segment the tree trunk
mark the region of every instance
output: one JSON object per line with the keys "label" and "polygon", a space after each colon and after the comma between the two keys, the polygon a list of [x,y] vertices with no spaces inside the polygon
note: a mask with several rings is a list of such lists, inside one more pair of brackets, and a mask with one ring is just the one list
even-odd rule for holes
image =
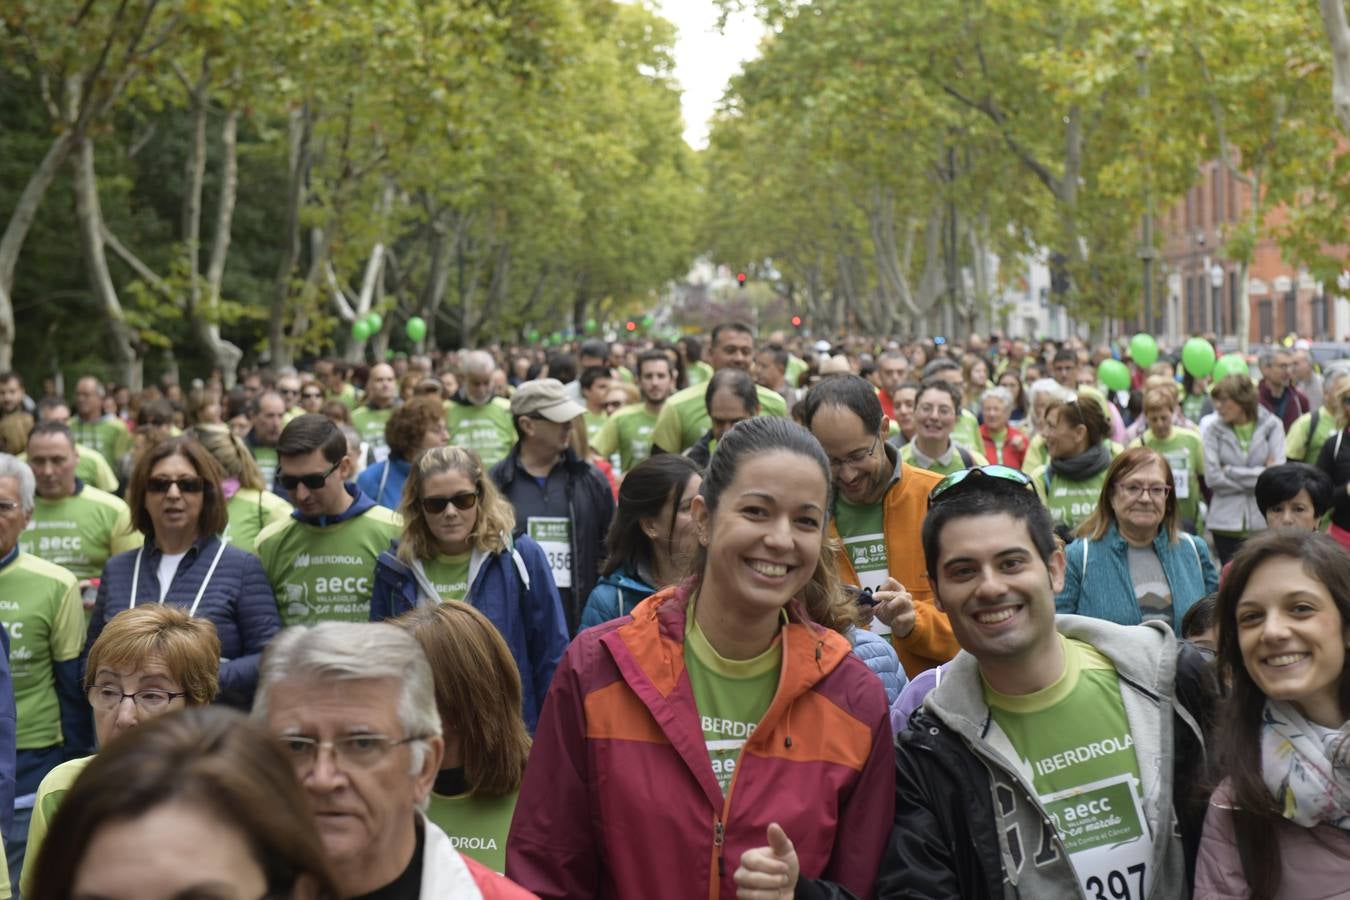
{"label": "tree trunk", "polygon": [[29,178],[8,221],[3,235],[0,239],[0,370],[9,370],[12,366],[12,357],[15,334],[12,294],[17,264],[22,247],[43,199],[61,166],[68,158],[78,136],[72,131],[64,131],[52,142],[42,160]]}
{"label": "tree trunk", "polygon": [[1350,135],[1350,31],[1343,0],[1320,0],[1320,9],[1330,43],[1333,66],[1333,108],[1343,131]]}
{"label": "tree trunk", "polygon": [[276,367],[289,364],[290,356],[286,331],[286,314],[291,304],[293,276],[300,259],[302,244],[301,214],[306,198],[306,182],[311,161],[312,113],[307,103],[291,113],[289,125],[289,154],[287,204],[283,249],[278,268],[269,318],[268,344],[272,365]]}
{"label": "tree trunk", "polygon": [[206,280],[206,298],[204,308],[191,318],[199,340],[210,355],[214,365],[220,369],[225,389],[231,388],[235,383],[238,365],[243,356],[242,349],[220,337],[220,313],[219,304],[226,259],[231,241],[232,220],[236,202],[238,181],[237,136],[238,111],[231,109],[227,114],[221,130],[222,157],[220,194],[211,254],[208,264]]}
{"label": "tree trunk", "polygon": [[75,158],[75,187],[78,227],[91,290],[102,306],[109,325],[108,346],[109,356],[114,366],[113,379],[137,392],[143,385],[143,366],[136,349],[136,336],[127,322],[108,268],[104,243],[101,210],[98,195],[92,140],[86,139],[80,142]]}

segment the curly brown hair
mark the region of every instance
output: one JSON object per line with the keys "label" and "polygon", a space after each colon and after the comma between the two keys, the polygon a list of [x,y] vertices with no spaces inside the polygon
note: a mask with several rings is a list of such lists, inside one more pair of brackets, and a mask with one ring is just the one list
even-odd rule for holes
{"label": "curly brown hair", "polygon": [[385,439],[392,456],[409,461],[421,447],[426,433],[445,417],[444,407],[437,398],[425,396],[408,401],[393,412],[385,427]]}

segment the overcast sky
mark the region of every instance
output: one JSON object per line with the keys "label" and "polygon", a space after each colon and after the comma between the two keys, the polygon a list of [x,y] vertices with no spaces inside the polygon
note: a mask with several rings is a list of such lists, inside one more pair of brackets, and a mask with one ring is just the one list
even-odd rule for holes
{"label": "overcast sky", "polygon": [[708,121],[723,93],[730,77],[739,70],[742,62],[756,55],[763,26],[749,13],[730,17],[724,32],[717,32],[718,13],[713,0],[659,0],[660,11],[678,27],[679,33],[675,50],[676,64],[675,74],[683,90],[682,102],[685,125],[684,137],[691,146],[702,149],[707,143]]}

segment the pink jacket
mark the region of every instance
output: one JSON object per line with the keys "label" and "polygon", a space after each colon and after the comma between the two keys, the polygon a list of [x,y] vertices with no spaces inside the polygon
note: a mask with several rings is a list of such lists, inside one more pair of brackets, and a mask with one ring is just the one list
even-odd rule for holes
{"label": "pink jacket", "polygon": [[[1328,826],[1308,829],[1282,819],[1274,834],[1281,861],[1281,879],[1274,900],[1327,900],[1350,897],[1350,833]],[[1235,841],[1232,818],[1232,804],[1224,781],[1211,798],[1198,853],[1193,900],[1246,900],[1250,895]]]}
{"label": "pink jacket", "polygon": [[849,640],[804,619],[795,604],[789,607],[791,622],[783,629],[783,663],[776,697],[743,748],[725,798],[712,769],[683,656],[687,592],[672,587],[643,601],[631,615],[587,630],[573,641],[557,670],[545,702],[514,815],[507,847],[507,876],[541,898],[634,898],[668,900],[735,898],[733,876],[743,851],[765,845],[767,824],[777,821],[796,846],[803,879],[824,879],[844,885],[858,897],[870,898],[893,818],[895,772],[886,698],[880,680],[850,653]]}

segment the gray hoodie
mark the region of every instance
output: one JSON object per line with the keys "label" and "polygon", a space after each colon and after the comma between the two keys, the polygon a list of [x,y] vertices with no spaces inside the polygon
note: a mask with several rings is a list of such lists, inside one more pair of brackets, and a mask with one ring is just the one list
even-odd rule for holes
{"label": "gray hoodie", "polygon": [[[1177,712],[1203,742],[1201,726],[1174,698],[1177,641],[1162,622],[1129,627],[1081,616],[1057,615],[1056,628],[1062,635],[1091,644],[1116,666],[1123,703],[1132,736],[1142,783],[1142,805],[1153,842],[1149,899],[1174,900],[1188,896],[1190,888],[1173,802],[1173,712]],[[1041,898],[1083,897],[1072,862],[1014,748],[993,722],[984,699],[976,659],[964,650],[944,668],[941,683],[925,700],[925,708],[955,733],[988,768],[1001,857],[1010,895]]]}

